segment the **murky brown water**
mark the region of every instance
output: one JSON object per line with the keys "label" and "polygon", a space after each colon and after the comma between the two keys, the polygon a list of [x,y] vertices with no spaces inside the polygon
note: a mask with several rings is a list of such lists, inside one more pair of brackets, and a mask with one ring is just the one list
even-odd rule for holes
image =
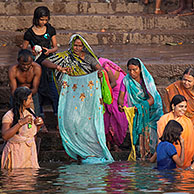
{"label": "murky brown water", "polygon": [[60,164],[52,163],[45,165],[40,170],[24,169],[18,169],[11,172],[5,171],[0,171],[0,193],[67,193],[74,194],[80,193],[87,194],[96,193],[118,194],[133,193],[194,193],[194,171],[184,170],[176,169],[178,170],[161,172],[155,169],[153,164],[136,162],[116,162],[109,164],[94,165]]}

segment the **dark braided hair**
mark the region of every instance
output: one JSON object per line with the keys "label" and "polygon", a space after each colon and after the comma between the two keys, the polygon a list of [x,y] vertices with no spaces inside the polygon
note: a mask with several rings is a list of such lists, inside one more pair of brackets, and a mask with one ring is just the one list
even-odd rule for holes
{"label": "dark braided hair", "polygon": [[16,124],[17,124],[17,123],[20,118],[20,113],[19,111],[20,109],[23,110],[23,106],[24,100],[27,100],[29,95],[32,93],[30,89],[29,88],[24,86],[25,87],[19,87],[15,90],[13,98],[13,105],[12,110],[14,115],[13,119],[13,123],[12,126]]}

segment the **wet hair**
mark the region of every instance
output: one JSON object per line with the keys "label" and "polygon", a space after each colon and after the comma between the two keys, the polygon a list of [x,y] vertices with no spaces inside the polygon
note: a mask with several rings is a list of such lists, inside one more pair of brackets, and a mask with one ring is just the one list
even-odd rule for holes
{"label": "wet hair", "polygon": [[184,71],[183,76],[186,74],[190,75],[194,77],[194,68],[190,67],[189,67]]}
{"label": "wet hair", "polygon": [[20,107],[22,111],[23,110],[23,106],[24,100],[25,102],[28,98],[28,97],[32,92],[28,87],[24,86],[25,87],[20,87],[16,88],[15,93],[14,91],[13,101],[13,105],[12,110],[14,115],[13,120],[13,124],[11,125],[15,125],[18,121],[20,118],[20,111],[19,113]]}
{"label": "wet hair", "polygon": [[178,143],[177,141],[181,142],[180,141],[180,136],[183,130],[183,128],[181,124],[174,120],[170,120],[165,127],[163,134],[159,139],[163,142],[165,141],[169,141],[168,142],[177,144]]}
{"label": "wet hair", "polygon": [[129,60],[127,64],[127,69],[129,66],[130,65],[134,65],[139,67],[141,71],[141,65],[139,60],[134,58],[133,58],[129,59]]}
{"label": "wet hair", "polygon": [[33,20],[33,24],[36,26],[40,25],[39,24],[39,20],[40,18],[46,16],[44,17],[48,17],[48,22],[50,19],[50,13],[49,9],[45,6],[40,6],[36,8],[34,12]]}
{"label": "wet hair", "polygon": [[175,95],[172,99],[170,103],[170,107],[172,112],[172,105],[176,106],[178,104],[184,101],[188,102],[187,101],[186,98],[182,95]]}
{"label": "wet hair", "polygon": [[33,59],[33,56],[31,51],[27,49],[22,49],[18,52],[18,57],[17,58],[18,62],[22,57],[23,61],[24,62],[28,62],[29,57]]}

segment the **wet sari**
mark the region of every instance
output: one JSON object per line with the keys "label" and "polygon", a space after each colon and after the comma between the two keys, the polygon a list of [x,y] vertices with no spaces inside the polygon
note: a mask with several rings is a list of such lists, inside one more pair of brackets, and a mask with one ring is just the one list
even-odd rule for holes
{"label": "wet sari", "polygon": [[[123,82],[126,88],[128,97],[128,105],[131,107],[135,106],[137,109],[133,122],[133,143],[137,146],[135,147],[139,149],[136,151],[141,158],[145,158],[147,156],[151,153],[153,154],[155,150],[157,143],[157,122],[162,115],[163,115],[162,104],[161,98],[156,88],[155,83],[153,78],[141,61],[142,60],[138,59],[140,61],[141,67],[142,82],[141,84],[136,81],[128,74],[124,77]],[[148,92],[151,94],[154,99],[154,104],[150,106],[149,105],[147,101],[149,97]]]}
{"label": "wet sari", "polygon": [[[107,59],[99,57],[99,61],[102,67],[107,71],[112,71],[113,75],[115,76],[117,85],[112,89],[113,93],[113,103],[109,105],[105,104],[104,122],[105,126],[105,131],[107,139],[107,141],[111,142],[114,144],[118,145],[118,146],[122,144],[126,135],[127,130],[128,126],[128,121],[127,121],[125,113],[118,110],[118,106],[117,102],[119,94],[120,86],[122,79],[125,77],[126,73],[117,65],[111,61]],[[127,95],[126,93],[124,100],[124,106],[128,106],[127,103]]]}
{"label": "wet sari", "polygon": [[[103,116],[103,108],[101,86],[100,80],[98,76],[97,72],[95,68],[95,64],[100,64],[97,58],[94,54],[91,48],[84,39],[84,38],[77,34],[76,34],[71,37],[69,50],[57,54],[49,59],[54,63],[63,67],[68,67],[72,70],[70,75],[65,74],[58,72],[55,73],[56,77],[56,83],[58,84],[60,91],[60,95],[58,111],[58,117],[59,129],[62,140],[63,145],[67,154],[71,157],[76,160],[78,156],[82,158],[82,163],[99,163],[110,162],[114,161],[106,145],[105,131],[104,127]],[[86,61],[82,59],[78,56],[73,53],[73,46],[77,35],[82,42],[84,46],[84,51],[89,59],[91,59]]]}
{"label": "wet sari", "polygon": [[[32,121],[32,126],[29,130],[27,123],[21,127],[20,126],[19,132],[20,133],[16,134],[8,140],[4,148],[2,153],[1,164],[1,168],[7,169],[22,168],[39,168],[37,153],[37,152],[34,135],[35,136],[37,132],[37,126]],[[11,109],[3,116],[2,121],[2,123],[9,123],[7,124],[13,123],[13,119],[14,115]],[[30,113],[26,110],[23,113],[24,118],[27,115],[31,114],[32,118],[35,119],[35,117]]]}
{"label": "wet sari", "polygon": [[68,76],[66,73],[63,77],[63,85],[61,90],[59,103],[58,114],[58,119],[60,134],[62,138],[62,142],[64,147],[66,151],[69,156],[75,159],[79,156],[82,158],[82,163],[97,163],[112,162],[113,159],[106,145],[106,141],[104,128],[103,115],[103,110],[101,89],[101,85],[96,71],[90,74],[83,76]]}

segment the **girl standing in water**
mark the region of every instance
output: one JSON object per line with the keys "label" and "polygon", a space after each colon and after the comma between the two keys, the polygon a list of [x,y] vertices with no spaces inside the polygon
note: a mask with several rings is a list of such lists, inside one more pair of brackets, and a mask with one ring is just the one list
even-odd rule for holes
{"label": "girl standing in water", "polygon": [[[158,144],[156,153],[157,157],[157,167],[159,170],[168,169],[175,169],[177,164],[180,167],[182,167],[184,163],[184,139],[180,136],[183,130],[181,124],[174,120],[170,120],[167,124],[164,130],[163,134],[159,139],[162,141]],[[177,151],[173,143],[178,144],[178,142],[180,142],[181,150],[180,158],[179,155],[177,153]]]}
{"label": "girl standing in water", "polygon": [[20,168],[39,168],[36,145],[34,136],[36,135],[40,128],[43,124],[43,121],[41,117],[35,117],[34,111],[30,108],[32,101],[32,94],[31,90],[27,87],[20,87],[15,90],[13,100],[13,108],[4,115],[2,119],[2,135],[3,139],[7,141],[2,153],[1,164],[1,168],[7,169]]}

